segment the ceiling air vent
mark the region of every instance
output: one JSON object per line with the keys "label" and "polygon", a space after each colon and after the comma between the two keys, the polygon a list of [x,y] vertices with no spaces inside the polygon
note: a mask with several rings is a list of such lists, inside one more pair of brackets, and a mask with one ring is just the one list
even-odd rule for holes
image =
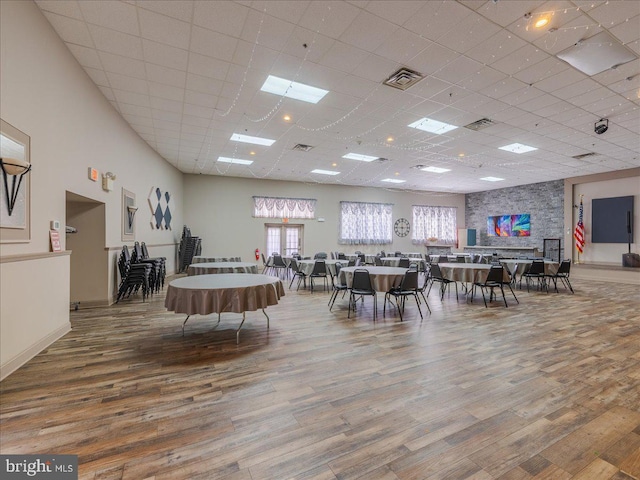
{"label": "ceiling air vent", "polygon": [[589,157],[598,155],[594,152],[588,152],[590,153],[581,154],[573,156],[571,158],[579,160]]}
{"label": "ceiling air vent", "polygon": [[495,122],[490,119],[486,118],[479,119],[481,120],[476,121],[464,126],[464,128],[467,128],[476,131],[486,128],[490,126],[495,125]]}
{"label": "ceiling air vent", "polygon": [[306,152],[310,151],[310,150],[315,147],[309,145],[301,144],[296,144],[293,148],[293,150],[296,150]]}
{"label": "ceiling air vent", "polygon": [[423,75],[413,70],[403,67],[391,75],[388,79],[383,82],[384,84],[401,90],[405,90],[412,86],[423,78]]}

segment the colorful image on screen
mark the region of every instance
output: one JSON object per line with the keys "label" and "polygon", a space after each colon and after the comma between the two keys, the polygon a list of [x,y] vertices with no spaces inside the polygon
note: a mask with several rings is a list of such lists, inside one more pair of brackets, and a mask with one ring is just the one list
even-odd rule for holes
{"label": "colorful image on screen", "polygon": [[512,215],[492,216],[488,217],[487,226],[487,231],[489,236],[501,236],[505,237],[522,236],[530,236],[530,214],[518,214]]}

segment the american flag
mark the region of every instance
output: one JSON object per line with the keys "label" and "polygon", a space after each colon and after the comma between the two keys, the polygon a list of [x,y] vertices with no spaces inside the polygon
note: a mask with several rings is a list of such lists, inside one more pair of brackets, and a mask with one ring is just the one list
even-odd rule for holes
{"label": "american flag", "polygon": [[579,207],[579,211],[578,222],[575,229],[574,236],[576,242],[575,244],[577,249],[579,253],[583,253],[583,249],[585,244],[584,235],[583,212],[583,203],[581,198]]}

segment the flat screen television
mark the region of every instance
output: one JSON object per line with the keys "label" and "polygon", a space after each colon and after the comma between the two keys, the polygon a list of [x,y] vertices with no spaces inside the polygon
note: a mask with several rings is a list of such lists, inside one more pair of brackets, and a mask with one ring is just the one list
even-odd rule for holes
{"label": "flat screen television", "polygon": [[594,243],[633,243],[633,234],[634,196],[625,196],[621,197],[592,199],[592,212],[591,241]]}

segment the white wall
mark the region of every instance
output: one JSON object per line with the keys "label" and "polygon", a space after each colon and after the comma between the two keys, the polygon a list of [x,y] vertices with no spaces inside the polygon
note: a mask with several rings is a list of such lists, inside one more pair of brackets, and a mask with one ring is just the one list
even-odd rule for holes
{"label": "white wall", "polygon": [[381,250],[392,251],[396,250],[426,253],[425,247],[411,244],[411,235],[403,238],[394,235],[393,245],[338,245],[339,201],[348,201],[393,203],[393,219],[404,217],[412,224],[412,205],[458,206],[458,225],[464,225],[465,195],[449,195],[412,193],[373,188],[340,186],[202,175],[184,175],[185,199],[184,218],[193,235],[202,237],[202,255],[241,256],[244,261],[254,261],[254,249],[264,250],[264,223],[280,223],[281,219],[252,218],[253,196],[263,196],[309,198],[317,199],[316,218],[321,217],[326,221],[292,219],[291,223],[304,224],[304,255],[311,256],[317,252],[343,251],[349,253],[358,250],[367,253],[374,253]]}
{"label": "white wall", "polygon": [[[110,272],[114,271],[117,246],[121,246],[121,188],[134,192],[139,207],[136,239],[148,243],[152,255],[164,254],[170,261],[169,270],[174,271],[175,244],[179,239],[182,222],[182,174],[157,155],[124,121],[81,68],[34,3],[27,1],[1,0],[0,8],[0,118],[31,137],[31,241],[27,243],[2,244],[0,254],[4,257],[49,252],[49,221],[55,219],[64,223],[66,190],[104,203],[106,212],[105,246],[110,247],[107,267]],[[50,281],[66,280],[63,291],[56,294],[59,301],[53,303],[37,300],[29,313],[35,323],[24,336],[3,338],[21,352],[35,348],[62,322],[69,322],[69,256],[64,256],[62,261],[54,262],[55,269],[49,268],[49,258],[12,263],[10,269],[22,268],[38,272],[46,263]],[[178,228],[171,231],[152,231],[147,221],[150,215],[147,198],[153,185],[172,193],[172,215]],[[27,277],[19,276],[25,284],[16,286],[11,294],[3,284],[1,292],[2,323],[18,321],[14,316],[22,312],[20,305],[33,301],[34,290],[39,297],[44,293],[30,285]],[[104,192],[101,185],[88,179],[88,167],[95,167],[101,172],[111,171],[117,175],[114,192]],[[1,366],[9,361],[7,350],[3,348],[0,357]],[[117,280],[110,278],[110,298]],[[2,263],[4,281],[6,264]],[[62,234],[63,249],[67,246]]]}
{"label": "white wall", "polygon": [[577,261],[577,252],[573,235],[578,219],[578,209],[571,206],[580,204],[580,195],[584,195],[583,200],[583,221],[585,228],[585,243],[584,252],[580,256],[580,261],[587,264],[592,263],[622,265],[622,254],[628,253],[628,244],[616,243],[592,243],[591,238],[592,226],[591,222],[592,218],[591,204],[593,199],[627,196],[634,196],[634,217],[633,221],[635,242],[631,244],[631,252],[640,253],[639,243],[640,233],[640,169],[632,169],[625,171],[611,172],[603,174],[565,179],[565,246],[573,245],[573,258]]}

